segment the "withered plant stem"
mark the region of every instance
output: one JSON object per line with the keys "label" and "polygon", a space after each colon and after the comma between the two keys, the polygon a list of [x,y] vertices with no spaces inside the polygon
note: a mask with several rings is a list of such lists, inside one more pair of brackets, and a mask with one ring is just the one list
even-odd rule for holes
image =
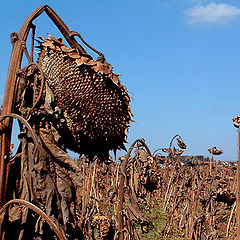
{"label": "withered plant stem", "polygon": [[213,165],[212,167],[213,163],[213,153],[211,150],[211,153],[209,165],[209,173],[212,178],[212,169]]}
{"label": "withered plant stem", "polygon": [[229,215],[229,220],[227,226],[226,234],[226,238],[228,238],[229,234],[230,227],[234,212],[235,212],[236,206],[236,202],[235,202],[232,208],[230,216]]}
{"label": "withered plant stem", "polygon": [[240,240],[240,129],[238,129],[238,157],[237,174],[237,192],[236,196],[237,200],[236,198],[237,204],[237,240]]}

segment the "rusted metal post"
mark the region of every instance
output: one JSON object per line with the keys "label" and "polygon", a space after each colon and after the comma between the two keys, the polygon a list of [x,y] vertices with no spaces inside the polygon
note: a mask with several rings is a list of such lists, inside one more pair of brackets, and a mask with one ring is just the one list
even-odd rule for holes
{"label": "rusted metal post", "polygon": [[238,128],[238,156],[237,173],[237,192],[236,196],[237,200],[236,198],[237,204],[237,240],[240,240],[240,128]]}
{"label": "rusted metal post", "polygon": [[[12,37],[12,42],[13,46],[11,58],[9,66],[8,74],[6,84],[3,107],[2,115],[7,115],[13,111],[13,103],[15,99],[16,81],[16,70],[20,68],[21,58],[22,60],[22,54],[21,43],[13,38]],[[9,155],[10,146],[12,129],[12,119],[7,118],[0,127],[3,132],[0,136],[0,207],[2,207],[5,202],[5,198],[6,180],[6,166],[8,161]]]}
{"label": "rusted metal post", "polygon": [[236,204],[237,226],[237,240],[240,240],[240,116],[237,116],[232,119],[233,121],[234,126],[238,129],[238,156],[237,173],[237,181],[236,198]]}

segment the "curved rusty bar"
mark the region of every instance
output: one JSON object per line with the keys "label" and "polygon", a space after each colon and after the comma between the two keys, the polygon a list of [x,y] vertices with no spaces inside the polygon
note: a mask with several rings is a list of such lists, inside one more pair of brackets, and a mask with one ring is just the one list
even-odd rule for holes
{"label": "curved rusty bar", "polygon": [[75,31],[71,31],[71,36],[74,36],[72,37],[76,36],[80,38],[83,43],[93,51],[97,53],[103,62],[105,59],[105,58],[104,54],[100,52],[88,44],[79,33]]}
{"label": "curved rusty bar", "polygon": [[25,125],[31,134],[34,144],[40,149],[41,147],[37,139],[37,135],[36,137],[35,133],[30,125],[27,120],[22,117],[18,115],[13,113],[9,113],[9,114],[4,115],[0,117],[0,123],[5,119],[9,117],[11,118],[15,118],[17,119]]}
{"label": "curved rusty bar", "polygon": [[50,217],[39,208],[33,204],[25,200],[19,199],[13,199],[6,203],[0,210],[0,216],[6,211],[7,207],[13,204],[19,204],[23,205],[32,210],[41,216],[48,224],[53,230],[56,234],[59,239],[62,240],[66,240],[66,239],[61,232],[57,227],[53,221],[52,221]]}

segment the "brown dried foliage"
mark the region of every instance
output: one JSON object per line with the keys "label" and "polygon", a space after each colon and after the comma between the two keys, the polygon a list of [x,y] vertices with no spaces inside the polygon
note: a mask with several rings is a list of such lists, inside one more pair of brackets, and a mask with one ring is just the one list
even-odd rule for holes
{"label": "brown dried foliage", "polygon": [[[236,168],[227,164],[214,162],[212,175],[209,174],[209,162],[195,162],[183,165],[178,157],[170,158],[168,167],[161,167],[157,162],[158,158],[150,156],[141,145],[137,145],[134,156],[129,158],[125,174],[124,191],[124,207],[121,213],[123,220],[122,239],[142,239],[136,228],[136,224],[140,224],[142,234],[146,234],[153,227],[141,210],[140,206],[151,207],[162,207],[168,213],[165,222],[165,226],[159,234],[159,239],[163,239],[177,231],[179,236],[184,239],[234,239],[235,235],[236,209],[235,200],[236,183],[235,174]],[[45,212],[50,217],[67,239],[119,239],[120,233],[118,229],[119,187],[119,182],[123,162],[113,162],[110,158],[107,165],[96,158],[91,162],[87,157],[83,157],[76,161],[71,160],[66,153],[58,148],[51,131],[41,130],[38,137],[44,144],[44,148],[40,151],[34,147],[30,136],[22,134],[21,141],[23,152],[19,155],[14,156],[11,162],[10,181],[8,192],[9,199],[20,198],[33,203]],[[5,239],[27,239],[31,238],[44,239],[55,239],[55,234],[42,218],[37,214],[19,205],[12,205],[2,220],[2,228],[5,234]]]}
{"label": "brown dried foliage", "polygon": [[236,167],[231,166],[220,162],[213,162],[213,168],[212,175],[210,175],[209,168],[209,162],[195,162],[195,163],[183,165],[177,162],[169,168],[170,180],[165,173],[163,176],[163,184],[158,191],[155,192],[156,198],[163,199],[164,197],[164,207],[169,214],[164,228],[160,236],[165,237],[170,235],[177,230],[180,236],[184,239],[235,239],[236,222],[235,203],[236,199],[235,195],[236,189]]}

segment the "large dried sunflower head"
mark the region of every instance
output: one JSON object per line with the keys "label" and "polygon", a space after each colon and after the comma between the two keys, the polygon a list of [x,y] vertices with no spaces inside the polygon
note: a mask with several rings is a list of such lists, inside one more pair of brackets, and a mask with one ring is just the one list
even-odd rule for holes
{"label": "large dried sunflower head", "polygon": [[83,56],[75,49],[68,48],[62,41],[51,36],[48,38],[40,38],[44,41],[39,45],[40,51],[38,62],[42,69],[47,84],[53,93],[54,97],[54,105],[60,109],[61,113],[61,118],[65,118],[66,128],[59,127],[60,124],[56,121],[55,128],[60,131],[65,145],[70,149],[74,151],[92,156],[96,155],[100,157],[104,156],[108,159],[108,150],[124,149],[124,144],[132,115],[129,104],[130,98],[125,88],[121,83],[117,74],[112,71],[112,66],[103,59],[94,60],[87,54]]}

